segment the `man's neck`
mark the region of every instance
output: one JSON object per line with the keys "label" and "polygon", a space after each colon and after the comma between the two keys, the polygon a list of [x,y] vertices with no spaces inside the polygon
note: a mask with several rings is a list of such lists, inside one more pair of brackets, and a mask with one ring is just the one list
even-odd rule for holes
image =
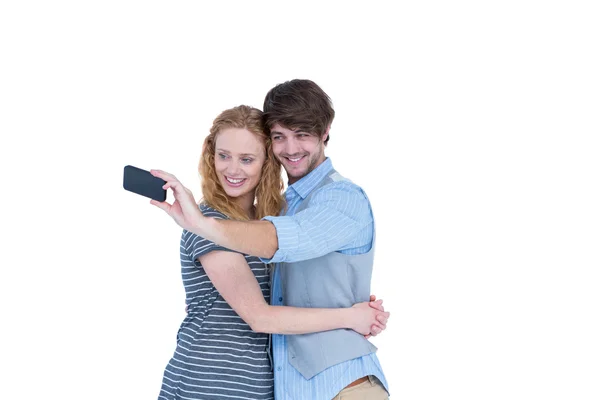
{"label": "man's neck", "polygon": [[288,186],[290,186],[299,181],[308,175],[319,167],[325,161],[327,157],[326,158],[324,154],[323,155],[319,161],[315,164],[313,168],[304,175],[296,178],[297,177],[290,177],[288,173],[287,177],[288,175]]}

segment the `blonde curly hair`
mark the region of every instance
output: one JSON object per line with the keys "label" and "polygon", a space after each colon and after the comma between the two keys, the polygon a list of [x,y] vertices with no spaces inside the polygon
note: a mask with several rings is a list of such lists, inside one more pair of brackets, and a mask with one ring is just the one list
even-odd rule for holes
{"label": "blonde curly hair", "polygon": [[266,158],[261,170],[261,177],[255,193],[255,200],[256,218],[260,219],[269,215],[278,215],[285,203],[282,193],[284,185],[281,175],[281,164],[273,155],[270,136],[265,132],[262,119],[264,114],[258,109],[244,105],[241,105],[224,111],[216,117],[210,130],[210,134],[205,139],[198,169],[202,179],[202,185],[203,203],[221,212],[232,219],[246,221],[250,219],[245,210],[236,203],[234,198],[227,195],[218,178],[215,169],[215,144],[218,133],[224,129],[231,128],[246,129],[259,137],[265,145]]}

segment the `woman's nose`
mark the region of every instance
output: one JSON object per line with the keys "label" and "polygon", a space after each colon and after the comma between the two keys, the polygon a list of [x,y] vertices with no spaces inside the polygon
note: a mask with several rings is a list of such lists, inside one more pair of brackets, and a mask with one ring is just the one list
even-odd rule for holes
{"label": "woman's nose", "polygon": [[227,174],[232,176],[235,177],[237,173],[238,174],[240,170],[240,166],[238,162],[232,160],[228,165],[226,170]]}

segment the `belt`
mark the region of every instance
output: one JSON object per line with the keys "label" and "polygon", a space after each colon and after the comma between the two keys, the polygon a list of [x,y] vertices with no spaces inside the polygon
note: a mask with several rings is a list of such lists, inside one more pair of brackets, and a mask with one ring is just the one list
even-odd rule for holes
{"label": "belt", "polygon": [[368,376],[364,376],[364,377],[358,379],[346,386],[345,388],[349,388],[360,384],[365,382],[369,380],[369,378]]}

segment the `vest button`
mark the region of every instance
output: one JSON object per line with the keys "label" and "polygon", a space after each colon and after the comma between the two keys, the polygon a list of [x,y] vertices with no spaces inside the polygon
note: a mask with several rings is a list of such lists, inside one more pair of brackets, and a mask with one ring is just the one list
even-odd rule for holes
{"label": "vest button", "polygon": [[278,300],[281,302],[283,301],[283,298],[281,297],[280,296]]}

